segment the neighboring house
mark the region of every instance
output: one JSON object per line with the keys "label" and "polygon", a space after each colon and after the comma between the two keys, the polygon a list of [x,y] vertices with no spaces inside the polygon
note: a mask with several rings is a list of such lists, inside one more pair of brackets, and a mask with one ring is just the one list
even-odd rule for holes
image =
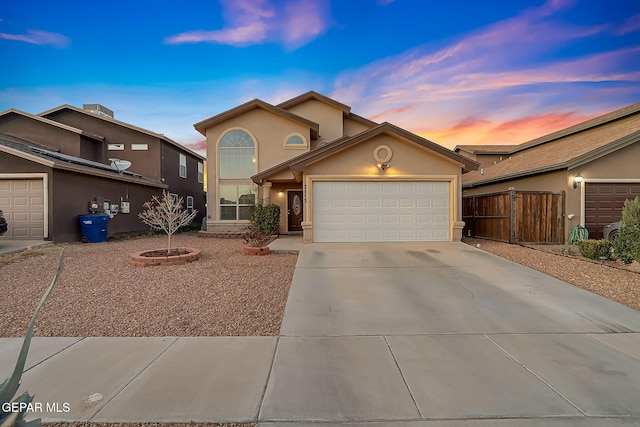
{"label": "neighboring house", "polygon": [[207,196],[207,231],[211,233],[239,232],[248,223],[250,207],[253,203],[277,203],[281,210],[280,233],[303,233],[304,242],[412,241],[458,241],[461,237],[461,172],[476,169],[477,163],[448,149],[388,123],[379,124],[352,113],[350,107],[315,92],[309,92],[275,106],[256,99],[195,124],[195,128],[206,137],[209,181]]}
{"label": "neighboring house", "polygon": [[519,145],[501,146],[462,145],[455,148],[456,152],[474,159],[481,164],[480,169],[462,175],[464,215],[468,225],[463,233],[475,236],[517,242],[565,243],[576,224],[588,228],[590,238],[602,238],[602,229],[606,224],[620,220],[624,201],[640,194],[640,103],[638,103]]}
{"label": "neighboring house", "polygon": [[[144,203],[165,189],[185,198],[190,208],[198,209],[201,219],[205,212],[203,186],[204,158],[161,135],[70,106],[63,106],[38,116],[12,109],[0,113],[0,202],[12,225],[10,233],[2,238],[27,239],[47,239],[57,241],[71,241],[81,239],[77,215],[88,213],[89,201],[97,201],[102,209],[104,203],[117,205],[120,212],[109,222],[109,234],[149,230],[138,218]],[[111,168],[111,159],[129,160],[132,164],[127,170],[118,171]]]}

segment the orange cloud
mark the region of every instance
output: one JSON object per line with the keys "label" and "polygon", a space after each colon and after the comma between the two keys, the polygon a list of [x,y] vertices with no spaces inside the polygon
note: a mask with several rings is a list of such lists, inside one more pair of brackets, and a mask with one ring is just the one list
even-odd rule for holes
{"label": "orange cloud", "polygon": [[206,151],[207,145],[206,140],[200,140],[196,142],[188,144],[183,144],[185,147],[200,154],[204,156],[206,156]]}
{"label": "orange cloud", "polygon": [[389,109],[378,114],[368,117],[372,120],[375,121],[382,117],[388,118],[388,117],[393,115],[402,113],[412,108],[412,106],[410,105],[406,105],[400,107]]}
{"label": "orange cloud", "polygon": [[558,131],[590,119],[598,115],[583,115],[576,112],[567,113],[551,113],[540,115],[527,116],[512,120],[496,123],[484,118],[468,117],[461,120],[449,127],[443,128],[428,129],[424,128],[416,131],[419,135],[452,149],[455,145],[498,144],[518,144]]}

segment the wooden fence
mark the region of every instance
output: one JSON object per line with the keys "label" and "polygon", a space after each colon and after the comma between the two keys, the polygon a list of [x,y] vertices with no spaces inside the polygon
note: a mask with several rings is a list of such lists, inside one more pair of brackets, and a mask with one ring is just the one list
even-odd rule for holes
{"label": "wooden fence", "polygon": [[506,192],[463,197],[463,219],[465,223],[463,236],[478,237],[513,243],[539,243],[560,244],[564,243],[564,193],[518,191],[512,190]]}

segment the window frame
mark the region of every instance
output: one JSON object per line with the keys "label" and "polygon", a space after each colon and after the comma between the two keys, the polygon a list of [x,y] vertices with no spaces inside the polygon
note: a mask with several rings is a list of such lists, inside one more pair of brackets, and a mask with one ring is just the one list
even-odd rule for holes
{"label": "window frame", "polygon": [[[308,149],[308,141],[306,137],[299,133],[295,132],[287,135],[284,139],[283,146],[285,149],[304,150]],[[303,144],[291,144],[290,145],[289,140],[294,137],[298,137],[302,140]]]}
{"label": "window frame", "polygon": [[194,210],[194,197],[190,195],[189,194],[186,198],[186,206],[187,212],[188,214],[192,214]]}
{"label": "window frame", "polygon": [[197,174],[199,184],[200,183],[204,183],[204,163],[202,162],[198,162],[198,169]]}
{"label": "window frame", "polygon": [[182,178],[187,178],[187,159],[185,154],[179,153],[179,177]]}

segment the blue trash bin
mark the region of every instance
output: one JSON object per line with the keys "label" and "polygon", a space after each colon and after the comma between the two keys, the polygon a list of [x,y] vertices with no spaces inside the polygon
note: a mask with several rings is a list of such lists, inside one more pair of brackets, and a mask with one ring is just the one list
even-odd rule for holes
{"label": "blue trash bin", "polygon": [[78,218],[80,222],[82,237],[82,241],[94,243],[103,242],[107,242],[107,229],[110,218],[109,214],[90,214],[86,215],[79,215]]}

